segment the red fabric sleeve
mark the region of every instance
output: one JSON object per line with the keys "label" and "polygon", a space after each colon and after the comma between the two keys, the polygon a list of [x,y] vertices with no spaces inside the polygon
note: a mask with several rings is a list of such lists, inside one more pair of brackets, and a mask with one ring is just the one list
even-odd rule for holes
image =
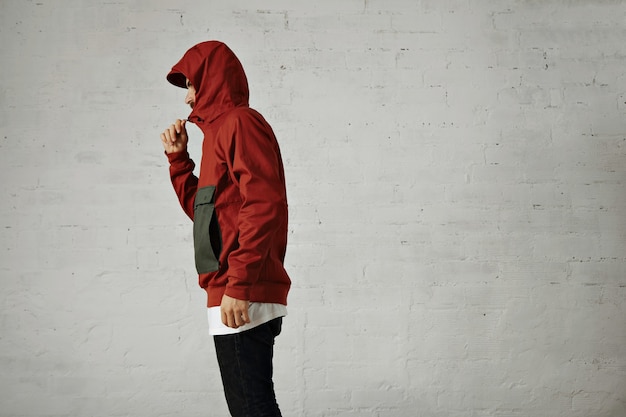
{"label": "red fabric sleeve", "polygon": [[233,121],[232,129],[227,129],[231,134],[227,135],[226,150],[228,169],[233,180],[238,187],[242,203],[238,216],[239,245],[237,249],[230,253],[228,259],[228,282],[225,294],[236,299],[249,299],[251,285],[258,280],[260,271],[274,242],[275,232],[287,223],[287,204],[283,168],[279,149],[271,128],[263,121],[250,114],[245,114]]}
{"label": "red fabric sleeve", "polygon": [[194,202],[198,183],[198,179],[193,173],[196,164],[191,160],[188,153],[185,149],[184,151],[166,154],[170,164],[170,173],[171,181],[180,203],[184,211],[193,222],[194,214]]}

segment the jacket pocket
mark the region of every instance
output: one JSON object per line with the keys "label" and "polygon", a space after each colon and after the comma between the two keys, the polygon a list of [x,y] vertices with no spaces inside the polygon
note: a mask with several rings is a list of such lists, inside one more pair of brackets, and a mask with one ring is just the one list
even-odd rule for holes
{"label": "jacket pocket", "polygon": [[194,203],[194,216],[193,235],[194,241],[195,261],[197,272],[201,274],[217,271],[219,268],[219,256],[221,249],[221,236],[215,212],[214,196],[215,190],[215,186],[209,186],[198,189],[197,191]]}

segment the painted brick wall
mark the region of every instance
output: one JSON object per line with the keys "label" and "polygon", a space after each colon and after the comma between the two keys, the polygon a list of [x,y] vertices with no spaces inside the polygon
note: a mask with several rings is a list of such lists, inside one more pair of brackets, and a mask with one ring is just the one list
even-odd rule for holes
{"label": "painted brick wall", "polygon": [[[466,417],[625,417],[626,413],[626,3],[616,0],[478,0],[206,1],[94,1],[8,0],[0,2],[0,182],[0,417],[151,417],[227,415],[211,340],[206,333],[204,295],[197,286],[192,259],[190,223],[179,208],[170,185],[158,135],[174,118],[187,116],[182,92],[166,84],[164,75],[190,45],[208,39],[222,39],[239,55],[249,75],[253,104],[274,126],[283,150],[290,198],[290,244],[286,263],[294,279],[289,316],[276,347],[276,389],[285,416]],[[192,154],[197,157],[202,135],[192,130]]]}

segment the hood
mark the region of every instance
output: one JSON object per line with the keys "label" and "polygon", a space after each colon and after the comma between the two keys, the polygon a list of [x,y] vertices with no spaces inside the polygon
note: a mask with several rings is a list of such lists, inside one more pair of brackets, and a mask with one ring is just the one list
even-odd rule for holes
{"label": "hood", "polygon": [[196,90],[195,105],[188,118],[191,122],[210,123],[223,113],[235,107],[248,106],[249,94],[247,78],[240,62],[233,52],[224,43],[217,41],[207,41],[198,44],[189,49],[167,75],[167,80],[172,84],[182,88],[186,88],[185,78],[189,79]]}

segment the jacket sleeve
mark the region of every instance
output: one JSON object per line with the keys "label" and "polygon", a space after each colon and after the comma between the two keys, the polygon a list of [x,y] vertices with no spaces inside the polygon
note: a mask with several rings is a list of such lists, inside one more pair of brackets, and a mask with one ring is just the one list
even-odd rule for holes
{"label": "jacket sleeve", "polygon": [[185,213],[186,213],[192,221],[194,217],[194,202],[198,183],[198,179],[193,173],[195,166],[194,162],[190,158],[189,153],[186,150],[166,155],[170,164],[170,173],[171,181],[180,203]]}
{"label": "jacket sleeve", "polygon": [[224,294],[237,299],[249,300],[251,285],[258,280],[261,268],[273,244],[275,234],[287,221],[287,203],[283,167],[279,148],[270,126],[263,120],[249,114],[235,120],[226,140],[227,163],[232,181],[238,186],[242,203],[238,215],[238,248],[228,255],[228,283]]}

